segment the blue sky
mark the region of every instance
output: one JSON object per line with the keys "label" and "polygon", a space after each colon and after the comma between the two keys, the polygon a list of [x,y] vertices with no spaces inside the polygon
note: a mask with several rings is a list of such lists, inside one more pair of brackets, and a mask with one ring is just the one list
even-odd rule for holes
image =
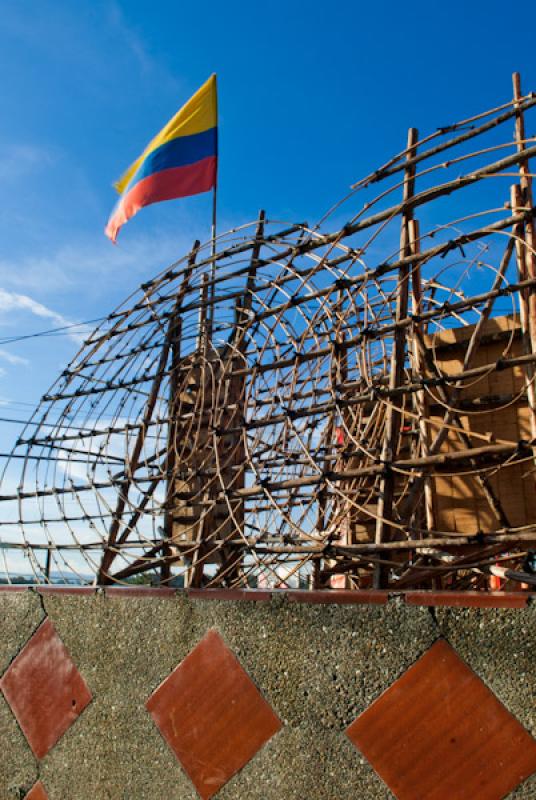
{"label": "blue sky", "polygon": [[271,218],[315,222],[346,190],[348,185],[403,148],[410,124],[426,132],[510,99],[512,70],[521,70],[525,90],[536,89],[536,60],[532,30],[509,18],[506,4],[494,1],[436,3],[278,2],[263,5],[236,1],[195,3],[81,0],[3,0],[0,33],[0,72],[2,107],[0,118],[0,404],[0,414],[24,418],[79,346],[75,336],[60,336],[2,345],[4,338],[104,315],[143,281],[183,254],[194,238],[208,239],[210,219],[209,195],[158,205],[144,210],[122,230],[116,249],[105,238],[102,231],[115,199],[111,185],[155,133],[212,72],[218,73],[220,108],[219,220],[221,229],[252,219],[262,206]]}

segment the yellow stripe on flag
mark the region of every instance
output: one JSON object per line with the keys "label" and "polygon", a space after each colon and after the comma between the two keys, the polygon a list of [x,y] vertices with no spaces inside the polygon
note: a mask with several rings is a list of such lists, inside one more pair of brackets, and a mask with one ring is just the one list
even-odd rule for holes
{"label": "yellow stripe on flag", "polygon": [[165,143],[182,136],[187,136],[203,132],[217,125],[217,100],[216,77],[214,73],[187,102],[153,139],[145,149],[138,159],[131,165],[114,185],[118,193],[122,194],[143,162],[151,152]]}

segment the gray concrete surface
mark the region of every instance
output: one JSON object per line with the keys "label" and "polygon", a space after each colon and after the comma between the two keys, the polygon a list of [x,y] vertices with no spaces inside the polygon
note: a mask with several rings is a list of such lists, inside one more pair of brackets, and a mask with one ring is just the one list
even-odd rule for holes
{"label": "gray concrete surface", "polygon": [[[345,727],[442,635],[534,736],[536,732],[535,680],[536,646],[536,608],[532,605],[524,610],[430,609],[406,605],[401,599],[391,599],[387,605],[313,605],[292,603],[282,595],[267,602],[192,599],[181,593],[171,598],[148,597],[49,595],[26,593],[0,593],[0,671],[1,675],[47,613],[94,694],[92,703],[40,764],[36,762],[7,704],[0,695],[0,799],[22,798],[40,775],[51,800],[137,800],[157,798],[192,800],[198,795],[143,706],[148,696],[212,627],[216,628],[284,723],[282,730],[216,796],[222,800],[354,800],[385,800],[393,796],[344,734]],[[531,779],[510,796],[518,800],[536,800],[536,779]]]}

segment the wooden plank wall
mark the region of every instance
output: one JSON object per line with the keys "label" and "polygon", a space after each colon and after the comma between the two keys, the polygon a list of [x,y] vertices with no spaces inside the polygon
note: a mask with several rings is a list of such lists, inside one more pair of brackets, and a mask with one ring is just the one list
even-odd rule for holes
{"label": "wooden plank wall", "polygon": [[[493,371],[480,379],[467,382],[461,392],[458,407],[463,409],[469,400],[475,404],[460,416],[467,433],[474,432],[489,436],[490,440],[514,442],[530,439],[530,426],[525,388],[525,378],[522,367]],[[437,529],[464,533],[498,529],[500,522],[487,504],[477,480],[470,476],[460,475],[451,477],[436,477],[434,481],[434,507]],[[492,485],[512,526],[524,525],[536,520],[536,496],[531,463],[503,467],[495,473],[489,473]],[[522,343],[519,321],[512,317],[498,317],[487,320],[481,344],[471,366],[478,366],[495,362],[502,356],[522,355]],[[475,326],[468,326],[447,330],[428,338],[437,366],[448,375],[461,371],[465,349]],[[443,445],[443,451],[464,449],[453,431]],[[442,418],[441,409],[437,403],[433,408],[432,418],[440,426]]]}

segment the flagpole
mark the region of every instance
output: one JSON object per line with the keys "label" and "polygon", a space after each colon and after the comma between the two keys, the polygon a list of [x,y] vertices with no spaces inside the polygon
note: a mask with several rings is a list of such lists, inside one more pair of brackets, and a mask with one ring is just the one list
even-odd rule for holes
{"label": "flagpole", "polygon": [[[217,214],[217,187],[218,153],[218,112],[217,89],[216,76],[214,73],[215,89],[215,108],[216,130],[216,169],[213,189],[212,216],[212,256],[215,257],[216,253],[216,236]],[[212,262],[212,268],[211,272],[212,282],[215,278],[215,258]],[[214,298],[214,283],[212,283],[212,295]]]}
{"label": "flagpole", "polygon": [[208,328],[209,338],[211,338],[212,334],[213,323],[215,318],[215,289],[216,267],[216,240],[217,218],[217,184],[215,184],[213,190],[212,214],[211,237],[211,254],[212,258],[210,274],[210,290],[211,310],[208,316]]}
{"label": "flagpole", "polygon": [[[210,276],[211,280],[210,297],[212,302],[210,314],[208,315],[209,323],[208,329],[210,340],[212,337],[212,330],[215,317],[215,289],[216,267],[216,246],[217,224],[217,171],[218,167],[217,148],[216,146],[216,170],[212,198],[212,217],[211,234],[212,242],[211,251],[212,259]],[[217,118],[218,114],[217,109],[217,91],[215,88],[216,118],[216,125],[218,121]],[[216,126],[216,136],[217,136],[218,130]],[[213,79],[217,80],[215,74]]]}
{"label": "flagpole", "polygon": [[[212,243],[212,250],[211,252],[212,256],[216,256],[216,237],[217,215],[217,184],[215,184],[213,190],[212,215],[211,235]],[[215,271],[215,263],[213,260],[212,265],[212,277],[214,277]]]}

